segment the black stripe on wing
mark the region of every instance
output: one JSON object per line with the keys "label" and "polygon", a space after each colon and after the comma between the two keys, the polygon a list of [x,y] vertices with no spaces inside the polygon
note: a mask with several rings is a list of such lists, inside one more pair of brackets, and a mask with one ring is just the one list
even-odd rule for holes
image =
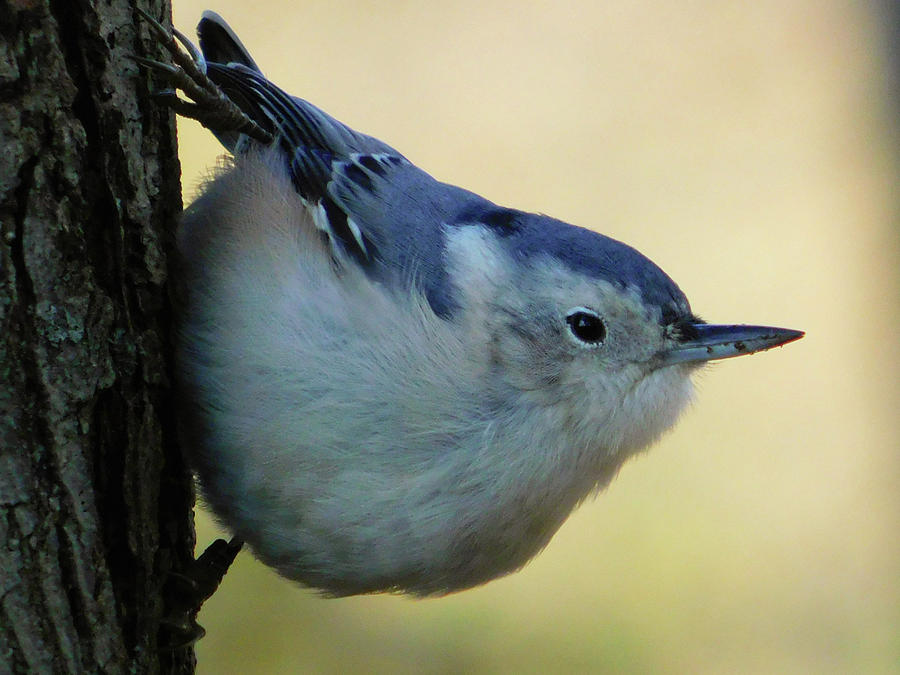
{"label": "black stripe on wing", "polygon": [[314,212],[313,219],[317,227],[327,235],[338,259],[349,256],[362,266],[367,268],[373,261],[374,245],[358,225],[330,196],[327,187],[337,166],[350,156],[367,137],[363,137],[306,101],[292,97],[270,82],[259,73],[237,64],[225,65],[210,63],[208,69],[211,79],[249,116],[274,136],[284,155],[294,187]]}

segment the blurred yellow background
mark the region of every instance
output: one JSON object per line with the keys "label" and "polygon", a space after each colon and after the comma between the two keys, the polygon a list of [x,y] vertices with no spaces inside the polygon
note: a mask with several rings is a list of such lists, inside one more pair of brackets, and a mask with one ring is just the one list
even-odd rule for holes
{"label": "blurred yellow background", "polygon": [[[886,19],[869,4],[846,1],[596,2],[280,2],[219,0],[213,8],[229,21],[271,80],[360,130],[385,140],[437,178],[471,189],[501,204],[546,213],[626,241],[660,264],[690,297],[695,311],[710,321],[770,324],[805,329],[808,337],[784,349],[717,364],[699,376],[696,405],[648,455],[630,462],[604,494],[575,513],[544,552],[521,572],[472,591],[426,602],[387,596],[327,600],[278,577],[245,552],[198,618],[209,633],[198,645],[199,673],[374,672],[618,672],[900,673],[900,522],[898,206],[897,102],[890,99]],[[186,201],[222,150],[206,131],[188,121],[179,127]],[[175,24],[190,35],[205,4],[175,0]],[[202,512],[197,527],[201,547],[220,533]]]}

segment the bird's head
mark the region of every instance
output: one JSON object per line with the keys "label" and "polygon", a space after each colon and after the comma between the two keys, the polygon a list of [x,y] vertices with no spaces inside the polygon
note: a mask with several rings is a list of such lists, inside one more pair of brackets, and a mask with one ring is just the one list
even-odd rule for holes
{"label": "bird's head", "polygon": [[494,368],[489,370],[498,380],[495,385],[518,393],[518,400],[560,411],[562,426],[613,451],[634,450],[648,445],[673,424],[691,397],[691,373],[712,360],[750,354],[801,338],[802,331],[747,325],[710,325],[695,316],[685,295],[659,267],[631,247],[604,236],[545,217],[513,211],[502,228],[490,223],[455,228],[447,234],[449,267],[467,329],[478,336]]}

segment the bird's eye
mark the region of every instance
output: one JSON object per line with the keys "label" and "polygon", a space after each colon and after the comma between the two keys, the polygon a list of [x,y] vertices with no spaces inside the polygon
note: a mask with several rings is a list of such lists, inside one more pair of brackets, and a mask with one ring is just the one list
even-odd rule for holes
{"label": "bird's eye", "polygon": [[582,307],[577,307],[572,309],[566,314],[566,321],[570,331],[577,341],[587,347],[596,347],[601,346],[606,337],[606,328],[603,321],[595,311]]}

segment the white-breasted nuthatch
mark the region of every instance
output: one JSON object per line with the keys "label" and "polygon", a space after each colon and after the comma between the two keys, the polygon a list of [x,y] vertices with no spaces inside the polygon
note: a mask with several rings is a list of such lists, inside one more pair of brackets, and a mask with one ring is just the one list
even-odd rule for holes
{"label": "white-breasted nuthatch", "polygon": [[471,192],[439,182],[380,140],[356,132],[304,100],[290,96],[267,80],[227,24],[217,14],[205,12],[198,28],[202,53],[176,32],[190,57],[166,34],[176,66],[140,60],[166,74],[191,100],[166,95],[177,112],[202,120],[235,156],[186,211],[179,233],[177,358],[184,444],[208,502],[220,519],[264,561],[289,578],[336,596],[390,590],[429,596],[467,588],[518,569],[543,548],[577,504],[608,485],[624,461],[672,426],[691,396],[691,373],[708,361],[752,353],[801,338],[801,331],[746,325],[709,325],[695,316],[680,288],[654,263],[622,242],[551,218],[499,206]]}

